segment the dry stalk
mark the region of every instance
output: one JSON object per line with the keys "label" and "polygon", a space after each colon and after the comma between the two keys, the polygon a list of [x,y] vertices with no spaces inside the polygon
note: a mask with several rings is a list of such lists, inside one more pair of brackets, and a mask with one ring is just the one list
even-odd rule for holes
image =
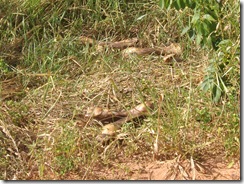
{"label": "dry stalk", "polygon": [[60,91],[60,93],[56,100],[53,104],[48,110],[46,113],[42,118],[43,119],[48,115],[55,106],[59,100],[62,94],[62,91]]}
{"label": "dry stalk", "polygon": [[192,157],[192,155],[190,159],[192,173],[192,180],[195,180],[195,166],[194,161]]}
{"label": "dry stalk", "polygon": [[25,168],[23,168],[24,166],[23,161],[21,157],[21,155],[19,151],[18,147],[14,139],[11,135],[6,125],[3,121],[0,120],[1,125],[0,128],[1,128],[3,133],[12,141],[13,145],[14,148],[16,152],[15,153],[18,157],[19,160],[21,164],[20,164],[23,170]]}
{"label": "dry stalk", "polygon": [[181,173],[185,179],[189,180],[189,177],[187,173],[182,166],[178,163],[178,167]]}
{"label": "dry stalk", "polygon": [[164,95],[162,94],[160,94],[158,106],[159,111],[158,109],[158,118],[157,123],[158,121],[157,133],[156,138],[154,144],[154,152],[153,159],[156,160],[158,156],[159,145],[158,144],[158,140],[160,132],[160,122],[161,106],[162,102],[164,98]]}

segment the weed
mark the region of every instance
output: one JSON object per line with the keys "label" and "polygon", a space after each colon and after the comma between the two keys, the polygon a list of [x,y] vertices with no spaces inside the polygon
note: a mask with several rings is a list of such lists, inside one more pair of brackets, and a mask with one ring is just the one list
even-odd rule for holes
{"label": "weed", "polygon": [[[0,178],[5,180],[16,179],[105,179],[109,178],[120,179],[116,169],[121,170],[127,175],[133,172],[132,168],[122,164],[135,159],[140,162],[153,159],[154,143],[158,138],[158,160],[163,161],[180,157],[184,159],[202,160],[221,156],[232,163],[239,159],[240,155],[240,67],[239,2],[221,1],[222,5],[214,1],[203,7],[203,1],[159,1],[161,6],[155,1],[91,1],[56,1],[23,1],[13,0],[8,2],[0,0],[0,71],[1,75],[0,137]],[[100,124],[92,119],[88,120],[83,117],[89,107],[95,106],[116,110],[127,110],[147,100],[153,101],[156,107],[146,118],[124,124],[120,131],[122,138],[114,141],[104,147],[95,138],[100,132]],[[163,57],[153,55],[123,57],[120,50],[108,48],[98,52],[95,43],[91,46],[81,44],[80,36],[86,36],[99,41],[110,42],[138,37],[137,47],[162,47],[178,42],[183,50],[181,62],[164,62]],[[161,109],[159,109],[158,98],[160,94],[165,94]]]}

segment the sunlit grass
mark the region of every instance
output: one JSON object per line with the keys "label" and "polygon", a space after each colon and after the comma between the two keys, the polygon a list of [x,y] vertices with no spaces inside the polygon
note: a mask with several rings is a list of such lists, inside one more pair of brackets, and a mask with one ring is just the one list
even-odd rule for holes
{"label": "sunlit grass", "polygon": [[[4,28],[0,31],[0,61],[2,104],[0,108],[0,138],[4,141],[0,142],[1,167],[0,178],[5,180],[18,179],[106,179],[106,175],[96,175],[96,167],[111,168],[117,159],[144,158],[153,158],[154,145],[158,126],[160,122],[159,149],[159,160],[173,159],[180,154],[184,160],[193,157],[196,161],[220,155],[227,160],[238,160],[240,148],[239,111],[238,105],[239,100],[235,92],[240,89],[232,89],[233,94],[227,98],[223,98],[221,103],[217,104],[212,103],[210,94],[201,92],[199,85],[203,79],[208,62],[211,53],[196,46],[189,37],[180,35],[186,20],[187,11],[179,12],[173,9],[166,11],[159,8],[155,2],[128,3],[115,1],[91,1],[85,1],[20,1],[1,1],[0,27]],[[127,134],[123,141],[117,139],[108,147],[101,147],[96,139],[101,127],[100,124],[83,122],[82,117],[88,107],[99,106],[119,110],[128,110],[146,100],[152,100],[156,105],[154,111],[140,123],[136,125],[131,122],[122,126],[121,133]],[[104,41],[116,41],[134,37],[139,37],[139,46],[144,47],[164,46],[177,41],[184,50],[182,54],[183,62],[165,63],[161,57],[152,55],[148,56],[137,56],[127,59],[122,57],[120,51],[108,49],[98,53],[95,46],[82,45],[79,39],[81,35]],[[158,114],[158,101],[160,93],[165,95],[162,104],[161,114]],[[117,167],[127,172],[130,170],[118,163]]]}

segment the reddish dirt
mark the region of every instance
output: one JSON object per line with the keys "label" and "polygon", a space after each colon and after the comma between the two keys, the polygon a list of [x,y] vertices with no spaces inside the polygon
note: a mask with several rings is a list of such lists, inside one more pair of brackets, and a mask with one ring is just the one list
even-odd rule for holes
{"label": "reddish dirt", "polygon": [[227,163],[215,163],[215,160],[208,161],[208,163],[202,163],[194,162],[194,172],[192,168],[191,170],[192,165],[190,161],[191,160],[179,161],[175,160],[159,161],[151,161],[149,160],[144,162],[135,160],[134,161],[115,163],[106,168],[96,167],[92,170],[92,175],[85,179],[94,179],[119,180],[194,180],[192,179],[199,180],[240,180],[240,164],[238,161],[229,168]]}
{"label": "reddish dirt", "polygon": [[[215,159],[211,159],[204,161],[199,162],[195,161],[191,162],[190,159],[182,161],[179,157],[172,160],[158,161],[153,161],[153,158],[147,156],[142,158],[142,157],[135,156],[134,158],[120,158],[113,161],[109,161],[109,164],[102,164],[94,163],[88,168],[81,167],[77,170],[61,176],[56,175],[53,171],[46,171],[45,175],[45,179],[52,180],[240,180],[240,163],[241,162],[237,161],[232,164]],[[31,176],[27,180],[33,180],[40,179],[37,172]]]}

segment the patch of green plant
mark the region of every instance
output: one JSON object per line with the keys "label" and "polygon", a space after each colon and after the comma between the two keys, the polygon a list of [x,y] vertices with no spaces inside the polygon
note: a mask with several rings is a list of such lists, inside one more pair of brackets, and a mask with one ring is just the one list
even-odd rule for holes
{"label": "patch of green plant", "polygon": [[165,9],[175,8],[178,10],[183,10],[188,8],[192,11],[188,11],[189,20],[187,25],[186,26],[182,31],[181,36],[182,36],[187,33],[188,33],[191,39],[196,41],[196,44],[199,45],[205,46],[209,46],[213,45],[214,47],[217,46],[219,38],[218,37],[214,31],[216,31],[216,27],[218,22],[218,18],[220,17],[220,6],[222,6],[218,2],[213,0],[203,1],[196,1],[186,0],[182,1],[178,0],[174,1],[168,0],[160,0],[159,4],[161,8],[167,8]]}
{"label": "patch of green plant", "polygon": [[209,123],[212,119],[211,115],[208,108],[206,107],[202,108],[203,109],[196,108],[196,114],[197,112],[196,116],[197,118],[196,120],[203,123]]}
{"label": "patch of green plant", "polygon": [[230,119],[231,121],[225,123],[224,125],[226,130],[225,132],[225,136],[224,143],[225,149],[227,153],[226,157],[234,156],[238,156],[240,151],[240,119],[238,114],[233,114]]}
{"label": "patch of green plant", "polygon": [[11,118],[11,123],[19,127],[23,127],[27,126],[30,122],[31,121],[29,111],[29,107],[27,105],[17,102],[10,100],[11,101],[7,101],[8,111],[7,111],[10,116],[9,118]]}
{"label": "patch of green plant", "polygon": [[236,94],[234,93],[233,95],[229,95],[229,100],[225,105],[225,111],[223,117],[223,127],[224,129],[223,134],[225,135],[223,140],[224,144],[227,154],[228,157],[238,156],[240,151],[240,112],[239,110],[240,106],[238,106],[238,98],[236,98]]}
{"label": "patch of green plant", "polygon": [[[240,42],[234,43],[230,40],[224,40],[219,43],[219,49],[214,54],[213,59],[211,59],[210,58],[208,67],[206,71],[207,73],[202,83],[201,84],[201,88],[204,92],[209,91],[211,91],[213,101],[218,102],[223,94],[227,94],[228,96],[229,92],[228,87],[234,86],[238,89],[240,89],[238,85],[236,85],[240,79],[240,75],[239,68],[240,62],[239,58],[240,52],[240,46],[238,43]],[[233,78],[238,81],[233,81]]]}
{"label": "patch of green plant", "polygon": [[[205,78],[201,86],[204,92],[209,91],[211,92],[213,101],[218,102],[223,94],[228,94],[228,87],[234,85],[227,82],[225,78],[232,78],[234,77],[230,72],[240,65],[239,61],[240,60],[236,58],[240,55],[239,49],[240,51],[240,32],[239,15],[240,17],[239,3],[235,1],[230,3],[226,1],[221,1],[219,2],[214,0],[202,1],[196,1],[186,0],[182,1],[160,0],[159,5],[161,8],[168,9],[175,8],[179,10],[183,11],[183,13],[188,14],[188,21],[181,20],[186,25],[182,31],[181,36],[182,36],[188,33],[190,39],[195,41],[197,45],[201,45],[202,48],[210,49],[210,54],[213,49],[214,55],[209,61],[209,65],[206,74]],[[223,68],[228,69],[223,72]]]}
{"label": "patch of green plant", "polygon": [[68,126],[69,125],[63,125],[61,134],[57,135],[56,139],[55,140],[55,144],[53,148],[54,158],[54,163],[53,163],[56,169],[55,170],[61,175],[63,175],[72,170],[74,170],[79,166],[79,162],[81,159],[77,156],[80,150],[78,143],[77,145],[78,138],[79,140],[79,135],[77,130]]}
{"label": "patch of green plant", "polygon": [[10,71],[9,67],[8,66],[3,60],[4,59],[0,59],[0,74],[2,75]]}
{"label": "patch of green plant", "polygon": [[[240,111],[238,107],[240,100],[240,48],[239,1],[224,1],[218,2],[209,0],[205,1],[181,0],[159,0],[160,8],[157,1],[134,1],[90,0],[84,1],[72,0],[58,1],[36,0],[24,1],[16,0],[10,1],[0,0],[0,28],[0,72],[9,74],[9,65],[13,76],[21,75],[21,81],[27,88],[20,93],[26,92],[26,97],[19,100],[3,101],[0,116],[0,120],[7,125],[13,139],[7,138],[0,129],[0,137],[3,143],[6,139],[12,145],[14,140],[20,152],[24,150],[28,155],[27,160],[21,154],[24,164],[18,161],[19,157],[14,152],[9,152],[10,146],[0,143],[0,163],[0,178],[11,179],[16,175],[19,180],[28,177],[39,179],[49,179],[53,178],[72,179],[73,174],[83,179],[106,178],[99,169],[109,169],[120,161],[131,162],[130,158],[148,158],[152,157],[157,130],[159,129],[159,153],[163,158],[172,159],[180,155],[186,159],[190,155],[194,159],[217,155],[220,151],[232,159],[238,158],[240,147]],[[156,104],[152,116],[148,116],[138,122],[131,122],[124,125],[121,130],[124,140],[116,140],[112,145],[100,147],[95,138],[100,131],[100,127],[95,121],[83,122],[83,115],[90,106],[100,106],[118,110],[124,109],[128,110],[144,100],[151,100]],[[135,37],[139,38],[138,47],[150,47],[166,45],[172,43],[181,43],[183,62],[165,63],[162,58],[154,55],[125,58],[121,57],[121,51],[107,49],[103,52],[97,52],[96,47],[80,44],[79,36],[84,35],[99,41],[117,41]],[[165,96],[162,105],[161,114],[158,114],[158,96],[162,92]],[[202,78],[201,90],[212,93],[201,93],[197,87]],[[36,140],[29,140],[30,132],[36,136]],[[208,65],[204,79],[202,69]],[[20,143],[25,144],[23,150]],[[117,170],[113,167],[115,175]]]}

